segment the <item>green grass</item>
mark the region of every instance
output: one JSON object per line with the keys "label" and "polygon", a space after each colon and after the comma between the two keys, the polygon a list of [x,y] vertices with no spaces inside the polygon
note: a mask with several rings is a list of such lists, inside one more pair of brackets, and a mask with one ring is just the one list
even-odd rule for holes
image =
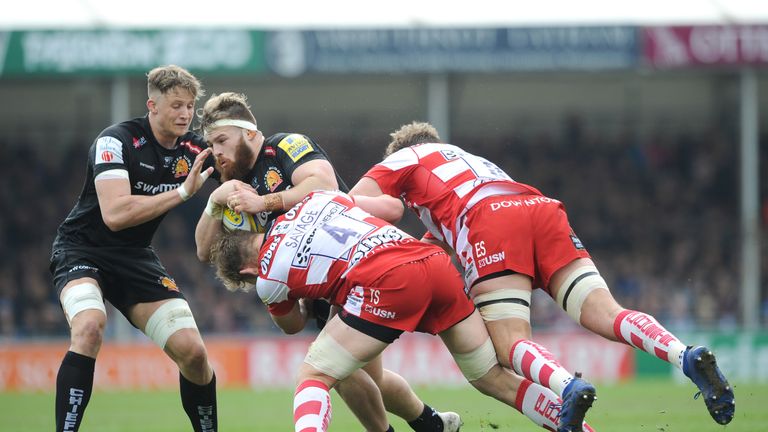
{"label": "green grass", "polygon": [[[748,384],[736,385],[737,417],[726,429],[714,423],[707,413],[702,400],[693,400],[694,389],[689,385],[678,385],[663,381],[639,381],[624,384],[598,386],[599,398],[588,416],[589,423],[600,432],[640,431],[645,432],[763,431],[768,430],[768,385]],[[156,432],[187,431],[192,430],[180,405],[178,393],[171,391],[148,391],[144,392],[97,392],[91,399],[81,431],[117,432],[128,431]],[[292,389],[263,391],[239,390],[220,390],[219,395],[219,424],[221,432],[292,431]],[[468,386],[460,388],[416,388],[417,393],[429,404],[437,408],[460,412],[465,423],[462,432],[522,431],[541,431],[517,411],[482,395]],[[31,432],[54,430],[52,394],[0,393],[0,411],[7,430]],[[339,398],[334,396],[334,409],[331,430],[357,432],[363,430]],[[409,426],[394,416],[390,421],[398,432],[410,431]]]}

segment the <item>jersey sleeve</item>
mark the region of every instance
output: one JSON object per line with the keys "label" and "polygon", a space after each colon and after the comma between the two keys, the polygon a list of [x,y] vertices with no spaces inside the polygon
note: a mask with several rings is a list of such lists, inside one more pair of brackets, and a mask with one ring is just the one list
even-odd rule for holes
{"label": "jersey sleeve", "polygon": [[362,176],[370,178],[376,182],[383,193],[396,197],[401,195],[403,189],[401,184],[402,180],[410,169],[418,165],[418,158],[415,152],[409,148],[404,148],[394,153],[373,167]]}
{"label": "jersey sleeve", "polygon": [[118,127],[111,127],[102,132],[93,144],[93,149],[94,177],[96,181],[107,178],[129,178],[128,171],[129,153],[127,145],[131,138]]}
{"label": "jersey sleeve", "polygon": [[318,146],[309,137],[299,134],[287,134],[277,141],[276,147],[276,156],[288,179],[292,177],[293,172],[300,166],[307,162],[314,160],[329,160]]}
{"label": "jersey sleeve", "polygon": [[282,316],[288,314],[293,308],[296,303],[296,299],[289,298],[286,300],[278,303],[274,303],[267,306],[269,313],[274,316]]}

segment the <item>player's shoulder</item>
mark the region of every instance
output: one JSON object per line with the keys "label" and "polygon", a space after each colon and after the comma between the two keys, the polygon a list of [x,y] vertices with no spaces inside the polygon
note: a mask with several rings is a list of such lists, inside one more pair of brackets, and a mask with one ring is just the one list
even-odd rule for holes
{"label": "player's shoulder", "polygon": [[113,124],[102,130],[97,137],[97,139],[105,137],[114,137],[120,139],[128,136],[135,135],[137,131],[141,131],[142,127],[137,118],[129,120]]}
{"label": "player's shoulder", "polygon": [[287,155],[294,163],[300,159],[309,154],[316,153],[322,154],[320,148],[311,138],[306,135],[298,133],[288,133],[282,132],[273,135],[265,140],[264,147],[270,147],[264,150],[265,154],[270,148],[274,151],[276,156]]}

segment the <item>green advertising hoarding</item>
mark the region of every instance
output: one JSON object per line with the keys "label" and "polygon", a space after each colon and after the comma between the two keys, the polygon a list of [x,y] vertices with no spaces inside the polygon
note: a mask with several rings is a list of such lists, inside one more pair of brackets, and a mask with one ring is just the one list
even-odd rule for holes
{"label": "green advertising hoarding", "polygon": [[0,32],[0,77],[13,77],[51,75],[111,75],[143,73],[156,66],[164,64],[177,64],[195,72],[218,73],[255,74],[266,73],[264,57],[264,31],[206,29],[202,30],[135,31],[121,30],[65,30]]}
{"label": "green advertising hoarding", "polygon": [[[718,364],[730,382],[740,382],[768,383],[768,333],[762,332],[735,332],[731,333],[707,333],[677,334],[684,343],[709,346],[716,355]],[[672,377],[676,380],[683,382],[687,380],[678,369],[654,357],[636,349],[636,358],[637,376],[641,378],[646,377]]]}

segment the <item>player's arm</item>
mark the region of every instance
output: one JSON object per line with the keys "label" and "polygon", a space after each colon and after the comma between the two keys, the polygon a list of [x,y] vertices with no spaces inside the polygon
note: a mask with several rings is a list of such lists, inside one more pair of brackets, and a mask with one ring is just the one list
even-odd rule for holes
{"label": "player's arm", "polygon": [[107,175],[95,178],[95,187],[103,220],[109,229],[113,231],[118,231],[144,223],[161,215],[185,201],[201,188],[205,180],[214,169],[210,167],[201,173],[202,168],[211,150],[206,148],[197,155],[188,175],[181,187],[152,196],[132,195],[129,179],[125,170],[114,170],[116,175]]}
{"label": "player's arm", "polygon": [[292,308],[286,313],[276,314],[270,307],[270,315],[277,326],[286,334],[294,334],[299,332],[304,329],[309,315],[308,310],[304,301],[295,301]]}
{"label": "player's arm", "polygon": [[284,211],[291,208],[313,190],[337,190],[338,186],[334,170],[330,163],[324,159],[315,159],[304,163],[294,170],[291,176],[292,188],[280,192],[260,195],[247,186],[238,186],[236,191],[228,196],[228,202],[231,208],[236,211],[244,211],[252,214],[263,211]]}
{"label": "player's arm", "polygon": [[211,193],[206,206],[199,219],[195,229],[195,240],[198,259],[202,262],[208,262],[210,258],[210,248],[218,238],[221,231],[223,212],[226,205],[227,196],[235,190],[235,184],[242,183],[236,180],[231,180],[224,183]]}
{"label": "player's arm", "polygon": [[353,197],[355,204],[364,210],[373,215],[394,224],[400,221],[403,215],[404,209],[402,201],[398,199],[383,193],[377,182],[368,177],[362,177],[354,187],[350,190],[349,194]]}

